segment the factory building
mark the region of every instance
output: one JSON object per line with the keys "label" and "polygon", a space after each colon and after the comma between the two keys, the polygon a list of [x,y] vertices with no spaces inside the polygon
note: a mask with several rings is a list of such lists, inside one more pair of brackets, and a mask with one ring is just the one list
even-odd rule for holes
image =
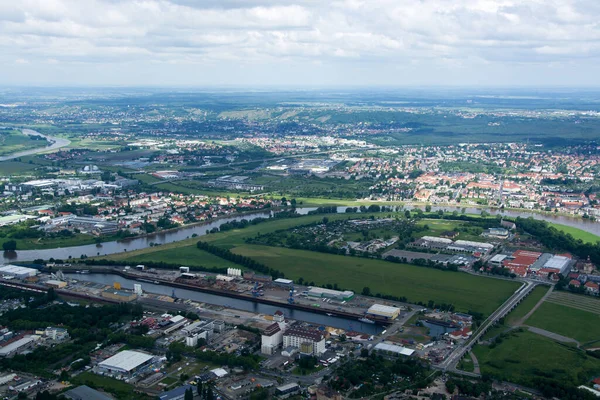
{"label": "factory building", "polygon": [[134,300],[138,297],[135,293],[123,290],[109,288],[101,293],[101,296],[107,299],[114,300],[121,302],[129,302]]}
{"label": "factory building", "polygon": [[543,266],[544,269],[548,269],[552,270],[556,273],[559,273],[564,275],[570,271],[570,266],[572,261],[570,258],[563,256],[559,256],[555,255],[548,260]]}
{"label": "factory building", "polygon": [[291,396],[291,395],[300,391],[300,386],[296,383],[289,383],[284,385],[283,385],[276,388],[276,395],[281,398],[285,398]]}
{"label": "factory building", "polygon": [[0,276],[5,276],[17,279],[24,279],[38,275],[38,270],[31,268],[24,267],[11,265],[0,267]]}
{"label": "factory building", "polygon": [[100,392],[85,385],[81,385],[64,393],[66,398],[72,400],[113,400],[112,398]]}
{"label": "factory building", "polygon": [[298,348],[309,349],[309,351],[305,351],[306,354],[319,355],[325,352],[325,338],[323,333],[317,330],[298,327],[290,327],[283,335],[283,347],[285,348],[291,346]]}
{"label": "factory building", "polygon": [[13,356],[33,347],[35,343],[40,337],[35,335],[31,335],[15,341],[6,345],[0,349],[0,358],[8,358]]}
{"label": "factory building", "polygon": [[307,294],[309,297],[326,298],[337,299],[335,300],[346,301],[352,299],[355,293],[351,291],[340,291],[328,289],[317,287],[311,287]]}
{"label": "factory building", "polygon": [[374,350],[380,352],[397,355],[401,355],[409,357],[415,352],[415,350],[396,345],[391,343],[382,342],[375,345]]}
{"label": "factory building", "polygon": [[155,356],[135,351],[125,350],[99,363],[97,366],[96,372],[100,374],[128,376],[133,376],[138,372],[151,364]]}
{"label": "factory building", "polygon": [[45,284],[50,287],[57,289],[59,289],[63,288],[67,286],[67,283],[63,281],[55,280],[47,280]]}
{"label": "factory building", "polygon": [[261,353],[268,355],[274,354],[278,348],[282,345],[283,341],[283,332],[278,323],[276,322],[271,325],[267,327],[261,336]]}
{"label": "factory building", "polygon": [[278,286],[285,287],[289,287],[293,286],[293,280],[281,278],[278,278],[273,281],[274,284]]}
{"label": "factory building", "polygon": [[400,312],[400,308],[389,306],[378,304],[374,304],[368,309],[366,313],[368,316],[372,316],[378,318],[388,320],[394,320],[399,316]]}

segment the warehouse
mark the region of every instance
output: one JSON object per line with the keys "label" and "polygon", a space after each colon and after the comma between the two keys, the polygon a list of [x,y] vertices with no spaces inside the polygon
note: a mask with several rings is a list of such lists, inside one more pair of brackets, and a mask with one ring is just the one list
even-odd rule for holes
{"label": "warehouse", "polygon": [[556,256],[556,255],[552,257],[544,264],[543,268],[548,269],[554,270],[558,273],[565,275],[570,269],[571,259],[567,257],[561,256]]}
{"label": "warehouse", "polygon": [[59,289],[63,288],[67,286],[67,283],[63,281],[55,280],[48,280],[47,282],[46,280],[46,285],[53,288],[58,289]]}
{"label": "warehouse", "polygon": [[307,295],[311,297],[326,298],[330,298],[338,300],[345,301],[350,300],[354,296],[354,292],[350,291],[340,291],[328,289],[317,287],[313,287],[308,291]]}
{"label": "warehouse", "polygon": [[401,355],[410,357],[415,351],[415,350],[389,343],[382,342],[375,345],[374,350],[390,354]]}
{"label": "warehouse", "polygon": [[31,268],[24,267],[11,265],[0,267],[0,275],[13,277],[19,279],[24,279],[30,277],[36,276],[38,274],[38,270]]}
{"label": "warehouse", "polygon": [[366,314],[368,315],[386,319],[387,320],[392,320],[398,317],[400,313],[400,309],[396,307],[389,306],[378,304],[374,304],[367,310]]}
{"label": "warehouse", "polygon": [[154,357],[152,355],[135,351],[125,350],[99,363],[97,367],[97,372],[101,374],[118,375],[122,375],[131,376],[135,374],[145,367],[151,364]]}
{"label": "warehouse", "polygon": [[275,285],[285,287],[289,287],[293,286],[293,280],[285,279],[283,278],[279,278],[273,281],[273,282]]}
{"label": "warehouse", "polygon": [[121,302],[129,302],[134,300],[138,297],[135,293],[127,291],[114,289],[110,288],[102,292],[101,296],[108,299],[115,300]]}
{"label": "warehouse", "polygon": [[41,337],[33,335],[32,336],[26,337],[15,341],[1,348],[0,349],[0,358],[6,358],[11,357],[32,347],[36,341]]}

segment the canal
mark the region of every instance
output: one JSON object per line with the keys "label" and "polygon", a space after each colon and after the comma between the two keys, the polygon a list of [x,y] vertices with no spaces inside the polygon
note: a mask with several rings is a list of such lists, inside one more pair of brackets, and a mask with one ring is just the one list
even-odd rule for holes
{"label": "canal", "polygon": [[[284,314],[286,318],[303,321],[320,326],[330,326],[347,330],[352,330],[369,334],[379,334],[384,328],[378,325],[363,323],[357,320],[325,315],[289,308],[284,303],[280,306],[273,306],[259,303],[249,300],[243,300],[185,289],[175,288],[175,293],[176,297],[240,310],[269,315],[273,315],[277,310],[281,310]],[[174,288],[167,286],[133,280],[129,279],[113,274],[86,274],[70,275],[77,280],[93,282],[111,286],[116,282],[120,283],[122,288],[133,289],[134,283],[141,284],[144,291],[150,293],[171,296]]]}

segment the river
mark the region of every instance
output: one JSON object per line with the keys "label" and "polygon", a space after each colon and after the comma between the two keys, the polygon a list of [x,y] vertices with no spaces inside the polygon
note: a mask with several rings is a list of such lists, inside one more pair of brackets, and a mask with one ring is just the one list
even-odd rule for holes
{"label": "river", "polygon": [[[348,330],[352,330],[370,334],[379,334],[384,328],[380,326],[372,324],[368,324],[355,320],[319,314],[288,308],[284,303],[280,306],[273,306],[259,303],[249,300],[244,300],[184,289],[176,288],[175,295],[180,298],[211,304],[223,306],[230,308],[257,313],[272,315],[278,310],[282,311],[286,318],[303,321],[322,326],[331,326]],[[112,286],[115,282],[119,282],[122,288],[133,289],[134,283],[141,284],[144,291],[150,293],[171,296],[173,289],[172,287],[137,281],[121,277],[122,276],[111,274],[82,274],[80,275],[71,275],[71,277],[78,280],[94,282]]]}
{"label": "river", "polygon": [[[162,232],[142,237],[118,241],[106,242],[99,246],[94,244],[70,247],[40,250],[23,250],[15,252],[4,252],[2,261],[6,263],[20,261],[32,261],[36,259],[43,259],[47,260],[51,258],[58,259],[78,258],[84,255],[89,257],[119,253],[147,248],[153,244],[165,244],[183,240],[189,238],[193,235],[202,236],[215,227],[220,227],[222,223],[244,219],[250,220],[260,217],[269,217],[269,211],[246,214],[242,216],[222,218],[205,224],[188,226],[166,232]],[[574,227],[593,233],[600,236],[600,223],[587,220],[578,219],[557,215],[550,215],[521,211],[503,211],[488,209],[491,214],[500,214],[511,217],[531,217]],[[305,214],[317,208],[311,207],[297,208],[298,214]],[[457,209],[460,213],[460,208],[444,207],[431,207],[435,211],[441,209],[451,212]],[[483,209],[473,208],[466,208],[465,213],[479,214]],[[338,212],[343,213],[347,207],[338,207]]]}
{"label": "river", "polygon": [[14,153],[6,156],[0,157],[0,162],[5,161],[11,160],[17,158],[36,154],[49,151],[58,149],[67,146],[71,143],[69,140],[61,138],[53,137],[45,135],[33,130],[29,129],[22,129],[22,133],[26,135],[34,135],[41,136],[50,142],[50,146],[36,148]]}

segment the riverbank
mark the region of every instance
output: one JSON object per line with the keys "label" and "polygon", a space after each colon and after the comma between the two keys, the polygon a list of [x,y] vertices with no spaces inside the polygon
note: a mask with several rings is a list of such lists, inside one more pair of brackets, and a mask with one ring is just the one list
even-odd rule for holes
{"label": "riverbank", "polygon": [[20,130],[24,135],[33,136],[39,136],[44,138],[51,144],[43,147],[38,147],[14,153],[0,157],[0,161],[6,161],[21,157],[43,153],[55,151],[70,144],[70,140],[62,138],[49,136],[40,133],[30,129],[24,128]]}

